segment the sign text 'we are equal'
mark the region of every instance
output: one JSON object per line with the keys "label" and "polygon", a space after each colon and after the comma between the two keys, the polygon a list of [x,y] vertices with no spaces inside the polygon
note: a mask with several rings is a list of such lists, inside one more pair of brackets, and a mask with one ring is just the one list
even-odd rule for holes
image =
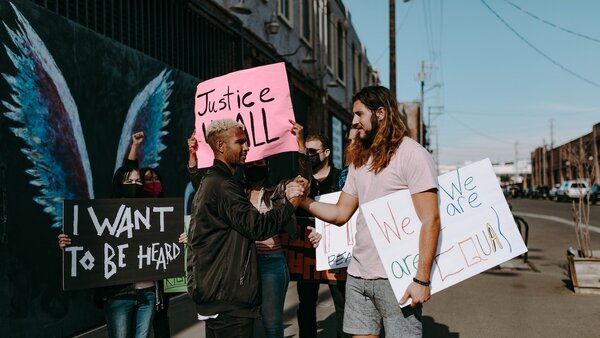
{"label": "sign text 'we are equal'", "polygon": [[[524,253],[527,249],[519,232],[498,183],[490,162],[486,159],[443,175],[439,176],[439,205],[441,224],[441,230],[431,275],[431,293],[437,292]],[[397,299],[401,298],[416,273],[419,261],[419,236],[422,225],[413,205],[409,190],[402,190],[360,206]]]}

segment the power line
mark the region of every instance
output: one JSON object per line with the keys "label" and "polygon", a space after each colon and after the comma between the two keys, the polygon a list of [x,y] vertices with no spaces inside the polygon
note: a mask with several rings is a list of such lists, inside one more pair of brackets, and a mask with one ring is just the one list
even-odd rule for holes
{"label": "power line", "polygon": [[[414,3],[414,0],[412,3],[411,1],[408,9],[398,27],[396,30],[397,33],[401,30],[407,19],[411,9]],[[382,52],[377,58],[375,62],[374,61],[373,65],[379,64],[378,63],[383,56],[387,55],[387,54],[389,51],[389,43],[384,50]]]}
{"label": "power line", "polygon": [[425,29],[425,33],[426,41],[429,57],[431,62],[434,62],[433,49],[433,29],[431,20],[430,1],[428,0],[422,0],[423,8],[423,13],[424,19],[423,21]]}
{"label": "power line", "polygon": [[562,69],[572,75],[587,83],[600,88],[600,84],[586,78],[580,75],[569,69],[553,59],[535,46],[513,28],[496,12],[487,4],[485,0],[480,0],[500,21],[524,42],[533,49],[545,58],[558,67]]}
{"label": "power line", "polygon": [[445,115],[449,117],[453,120],[474,133],[478,135],[493,141],[499,142],[505,144],[512,144],[512,142],[495,138],[480,132],[480,131],[474,128],[473,128],[459,120],[455,117],[449,114]]}
{"label": "power line", "polygon": [[568,33],[578,36],[585,39],[600,43],[600,39],[597,39],[571,30],[557,25],[553,23],[541,18],[534,14],[522,8],[510,1],[507,0],[503,0],[514,7],[519,10],[534,18],[535,19],[540,21],[548,25],[561,30]]}

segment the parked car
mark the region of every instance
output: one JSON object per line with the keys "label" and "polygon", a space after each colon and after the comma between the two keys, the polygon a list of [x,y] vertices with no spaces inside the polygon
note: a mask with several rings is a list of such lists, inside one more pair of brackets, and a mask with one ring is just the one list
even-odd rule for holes
{"label": "parked car", "polygon": [[528,198],[534,198],[534,189],[532,187],[528,187],[524,190],[523,197]]}
{"label": "parked car", "polygon": [[568,181],[564,181],[558,189],[556,193],[557,201],[567,201],[581,198],[585,198],[589,190],[589,186],[586,180],[569,180]]}
{"label": "parked car", "polygon": [[596,184],[595,184],[591,187],[589,196],[591,204],[596,204],[600,198],[600,185]]}
{"label": "parked car", "polygon": [[552,200],[556,200],[557,191],[558,189],[561,185],[559,184],[555,184],[555,186],[550,189],[548,193],[548,198]]}
{"label": "parked car", "polygon": [[537,186],[534,190],[533,194],[533,198],[536,199],[547,199],[549,198],[549,194],[550,188],[547,186]]}
{"label": "parked car", "polygon": [[506,194],[508,198],[514,198],[523,197],[523,193],[520,186],[518,185],[511,185],[506,188]]}

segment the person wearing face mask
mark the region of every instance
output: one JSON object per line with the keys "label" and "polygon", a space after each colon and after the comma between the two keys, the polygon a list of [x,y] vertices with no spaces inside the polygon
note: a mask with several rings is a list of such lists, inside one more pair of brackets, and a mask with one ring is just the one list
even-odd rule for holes
{"label": "person wearing face mask", "polygon": [[[135,283],[95,288],[94,299],[97,305],[104,309],[108,335],[110,338],[149,337],[157,299],[157,290],[155,281],[144,281]],[[113,174],[111,198],[138,198],[145,197],[140,173],[138,169],[127,166],[122,166]],[[71,244],[71,239],[66,234],[60,234],[58,240],[60,250]]]}
{"label": "person wearing face mask", "polygon": [[[262,288],[270,292],[263,292],[261,310],[262,323],[266,338],[284,338],[283,311],[286,292],[289,284],[289,274],[286,257],[283,252],[280,236],[276,235],[266,240],[256,242],[258,265]],[[271,186],[267,185],[269,174],[265,159],[247,163],[244,169],[244,173],[246,182],[245,189],[250,201],[259,212],[263,213],[268,211],[275,205],[281,204],[285,196],[285,188],[286,180]],[[292,132],[296,136],[299,147],[298,161],[299,167],[298,174],[307,179],[311,176],[310,164],[305,153],[304,145],[303,126],[291,120]],[[295,223],[289,235],[293,238],[297,237]],[[312,227],[310,231],[315,231]]]}
{"label": "person wearing face mask", "polygon": [[[145,337],[150,337],[150,330],[156,307],[160,307],[162,303],[162,289],[159,284],[153,281],[144,281],[135,283],[95,288],[94,297],[96,304],[104,310],[107,326],[108,336],[112,338]],[[142,131],[132,134],[132,143],[128,157],[124,162],[124,165],[115,171],[112,181],[111,198],[141,198],[158,196],[162,197],[162,186],[158,193],[156,185],[152,185],[153,189],[145,189],[143,177],[138,169],[137,150],[145,137]],[[58,246],[62,250],[71,243],[71,239],[65,234],[60,234],[58,238]],[[180,243],[187,243],[187,236],[184,232],[179,238]],[[155,333],[155,338],[160,336]]]}
{"label": "person wearing face mask", "polygon": [[145,196],[151,198],[164,197],[164,195],[161,176],[156,170],[152,168],[147,167],[141,169],[142,183],[143,188]]}
{"label": "person wearing face mask", "polygon": [[[162,280],[157,281],[158,292],[156,293],[157,299],[156,310],[153,321],[153,332],[155,338],[166,338],[170,337],[170,325],[168,316],[168,312],[170,300],[172,293],[164,293],[164,285]],[[143,196],[147,198],[159,198],[164,197],[164,192],[162,184],[162,179],[157,170],[149,167],[145,167],[140,170],[141,174],[143,191]],[[180,236],[180,243],[187,244],[187,235],[184,231]]]}
{"label": "person wearing face mask", "polygon": [[[294,276],[297,281],[297,289],[299,301],[297,316],[300,337],[317,337],[317,330],[316,309],[320,283],[327,283],[331,293],[335,309],[337,333],[336,337],[350,337],[342,331],[345,297],[345,289],[346,269],[329,270],[335,275],[334,280],[316,279],[306,276],[313,276],[312,272],[307,274],[305,270],[302,276]],[[330,164],[331,146],[327,136],[319,134],[309,134],[306,139],[305,149],[313,171],[308,198],[312,198],[316,196],[334,192],[339,190],[339,179],[341,170]],[[299,223],[303,225],[314,225],[314,218],[304,210],[298,209],[296,214]],[[305,253],[304,257],[315,258],[315,250]]]}

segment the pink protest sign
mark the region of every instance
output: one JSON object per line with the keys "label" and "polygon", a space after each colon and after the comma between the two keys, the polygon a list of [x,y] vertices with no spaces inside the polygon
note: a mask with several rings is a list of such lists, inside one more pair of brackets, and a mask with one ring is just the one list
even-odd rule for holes
{"label": "pink protest sign", "polygon": [[195,99],[195,121],[196,137],[199,142],[197,154],[199,168],[211,166],[213,162],[213,153],[206,141],[206,131],[209,124],[214,120],[229,118],[245,125],[250,148],[247,157],[246,162],[258,160],[282,152],[298,150],[296,138],[291,132],[291,125],[288,120],[295,120],[290,95],[285,63],[274,64],[238,71],[202,82],[197,87]]}

